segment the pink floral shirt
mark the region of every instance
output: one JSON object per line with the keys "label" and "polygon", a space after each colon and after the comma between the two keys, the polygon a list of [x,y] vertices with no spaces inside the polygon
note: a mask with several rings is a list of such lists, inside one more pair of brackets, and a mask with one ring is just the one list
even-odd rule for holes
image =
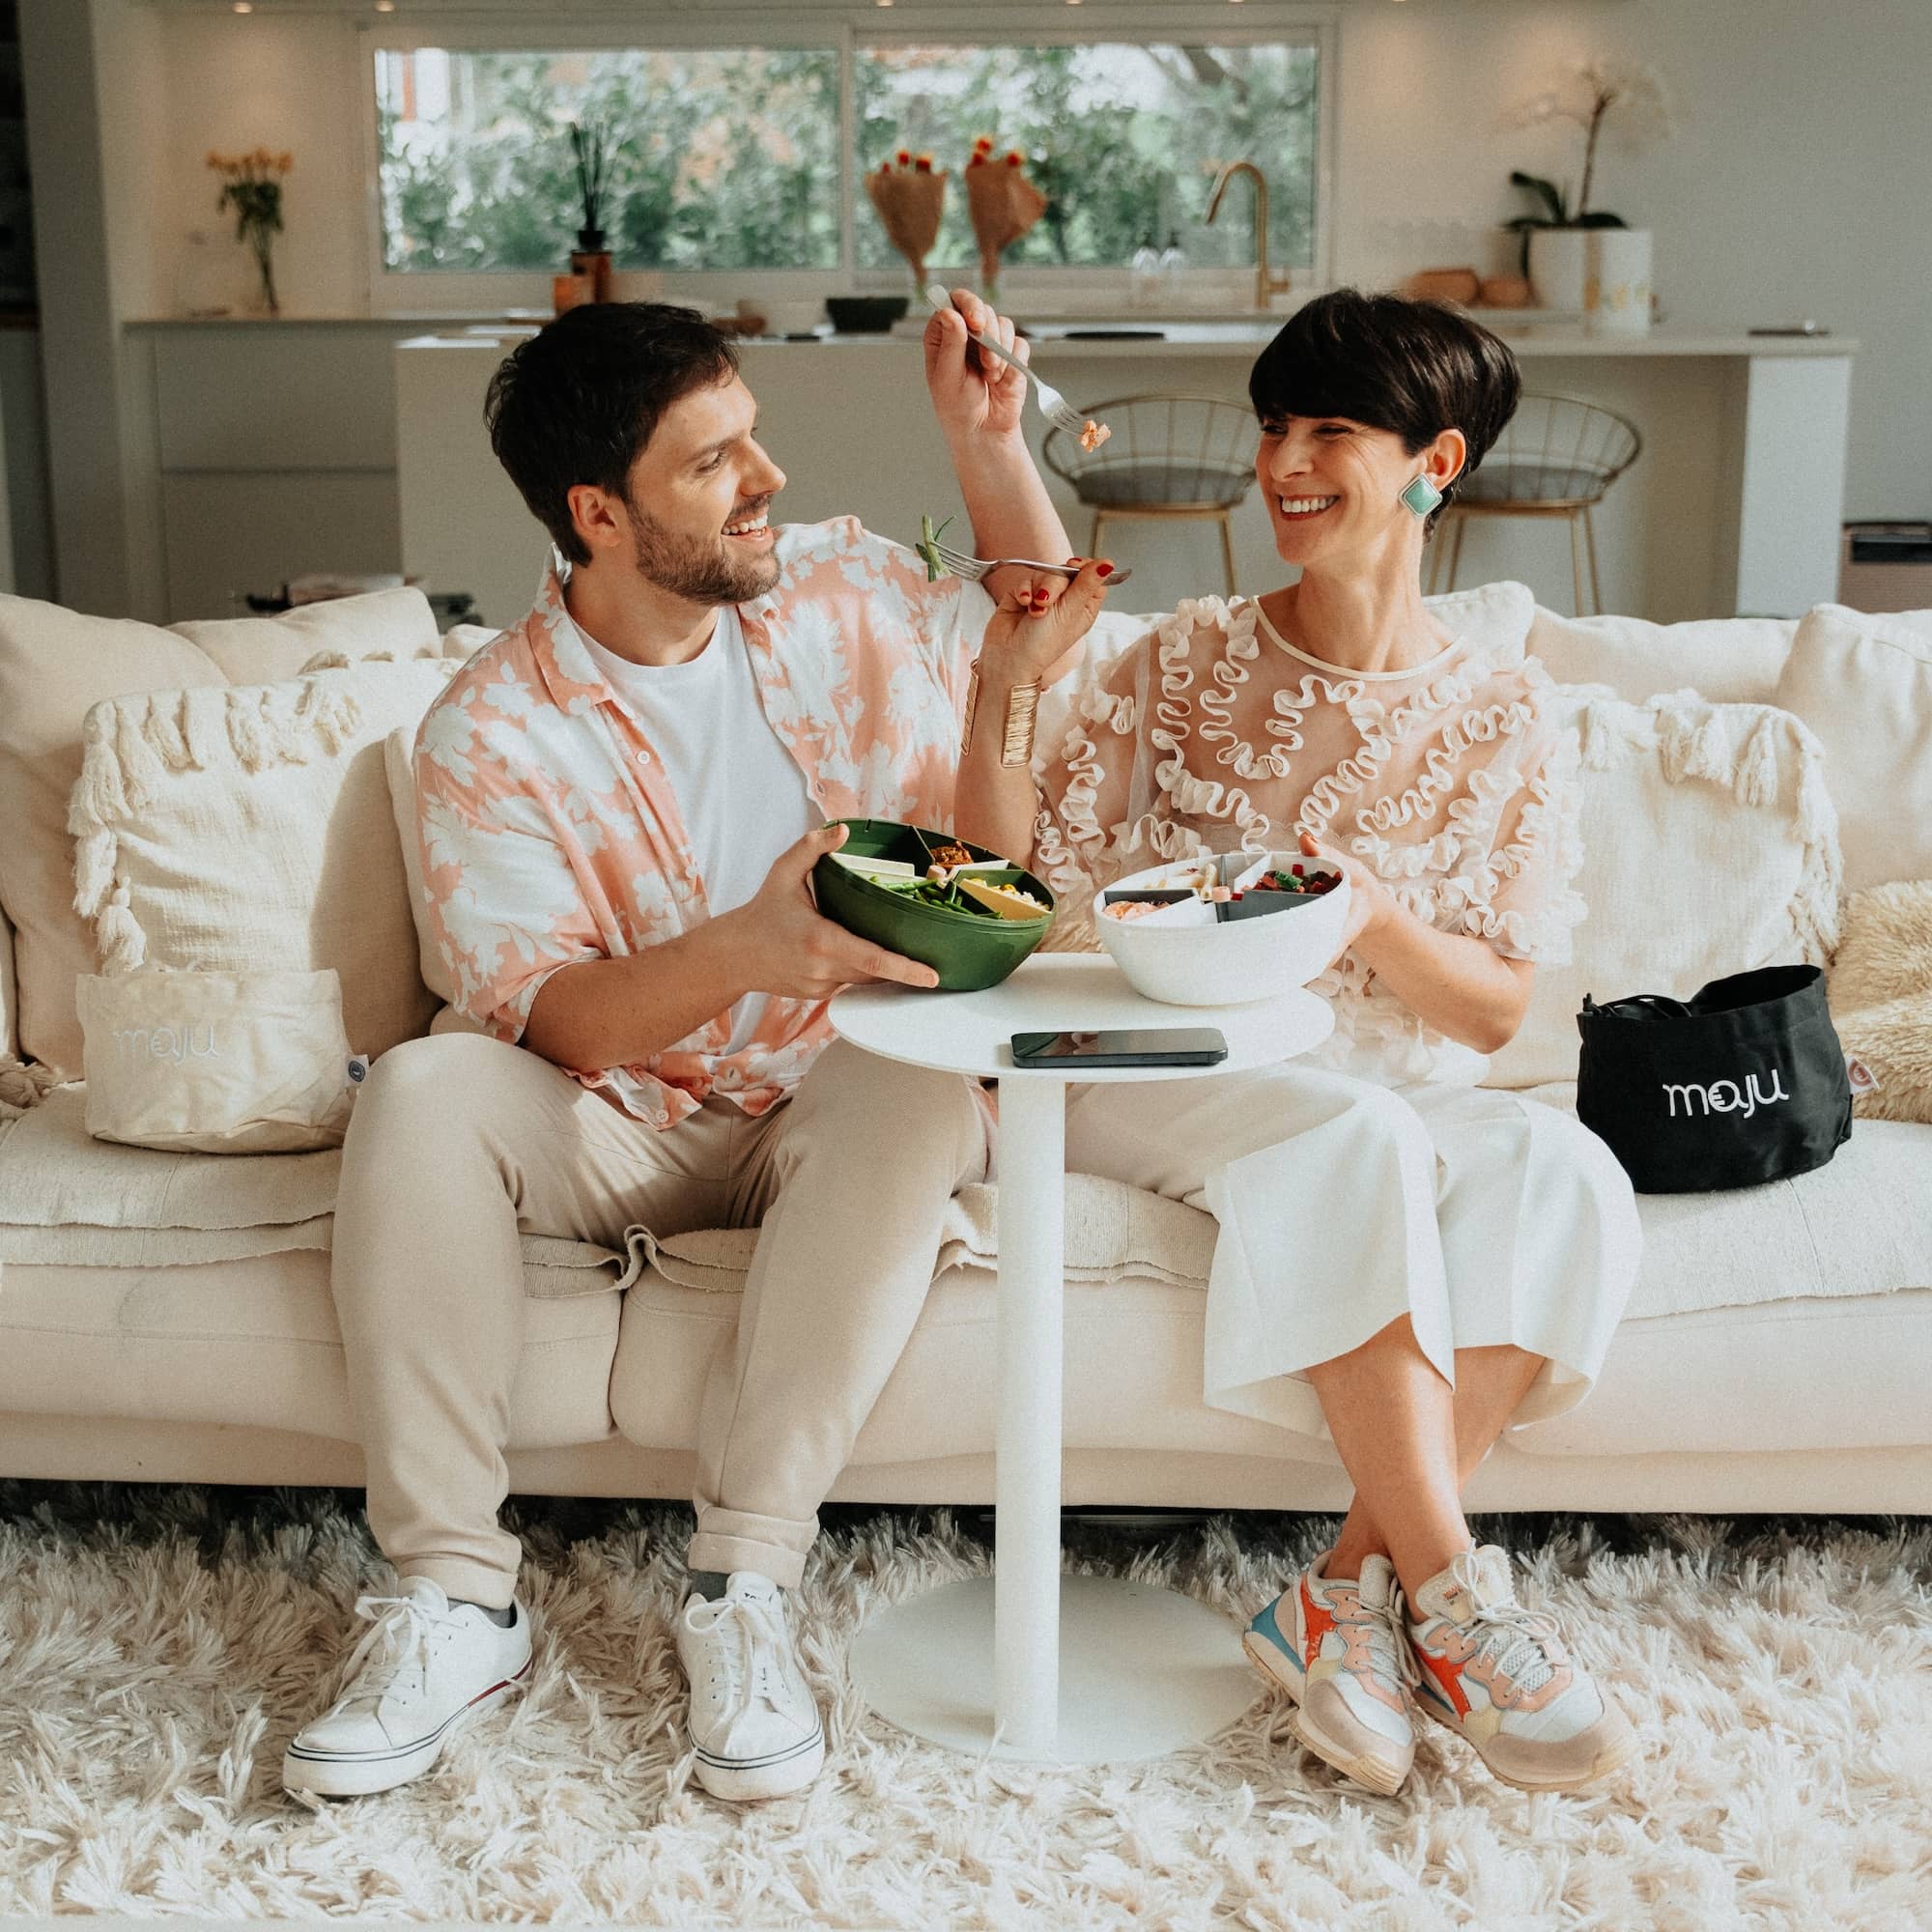
{"label": "pink floral shirt", "polygon": [[[469,659],[421,724],[413,760],[429,916],[461,1009],[498,1039],[520,1040],[538,989],[560,966],[633,953],[695,929],[711,916],[682,813],[645,732],[592,663],[565,611],[561,581],[551,571],[534,611]],[[950,577],[931,583],[914,554],[846,520],[781,527],[775,545],[782,575],[772,592],[737,608],[767,719],[803,772],[810,798],[826,818],[878,815],[951,830],[965,682],[993,604],[979,587]],[[825,1002],[772,998],[749,1044],[731,1054],[728,1009],[664,1052],[634,1065],[571,1072],[655,1127],[671,1127],[716,1094],[759,1116],[795,1085],[831,1037]]]}

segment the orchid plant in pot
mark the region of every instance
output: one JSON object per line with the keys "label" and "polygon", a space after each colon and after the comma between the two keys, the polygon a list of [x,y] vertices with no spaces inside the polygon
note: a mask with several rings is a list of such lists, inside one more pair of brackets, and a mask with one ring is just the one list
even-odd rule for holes
{"label": "orchid plant in pot", "polygon": [[[1671,115],[1662,81],[1650,68],[1602,57],[1578,65],[1561,87],[1534,96],[1510,111],[1509,126],[1535,129],[1569,121],[1583,134],[1581,180],[1572,204],[1567,184],[1516,170],[1510,183],[1530,196],[1535,208],[1504,224],[1522,238],[1522,262],[1541,305],[1593,313],[1600,308],[1604,283],[1602,264],[1614,261],[1622,309],[1634,311],[1640,283],[1642,320],[1629,315],[1623,326],[1647,327],[1649,304],[1649,233],[1630,229],[1621,215],[1592,206],[1602,139],[1607,130],[1627,154],[1639,154],[1671,131]],[[1606,244],[1597,239],[1613,230],[1621,238]]]}

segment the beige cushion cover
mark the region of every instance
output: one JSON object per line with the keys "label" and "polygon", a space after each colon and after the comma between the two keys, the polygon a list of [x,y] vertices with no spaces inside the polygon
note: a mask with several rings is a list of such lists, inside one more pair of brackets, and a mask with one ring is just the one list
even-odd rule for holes
{"label": "beige cushion cover", "polygon": [[[1860,1118],[1932,1122],[1932,880],[1899,881],[1851,895],[1844,910],[1842,939],[1830,975],[1829,995],[1833,1018],[1846,1049],[1863,1061],[1878,1082],[1877,1090],[1857,1096],[1854,1111]],[[1921,1190],[1932,1194],[1932,1176],[1920,1182]]]}
{"label": "beige cushion cover", "polygon": [[383,762],[382,741],[393,728],[418,721],[457,668],[454,660],[434,658],[399,663],[363,662],[277,684],[149,693],[108,700],[88,714],[84,763],[69,823],[75,836],[76,905],[94,918],[102,970],[112,974],[145,964],[250,973],[333,969],[340,974],[344,1023],[352,1051],[373,1057],[426,1030],[436,1004],[418,974],[415,935]]}
{"label": "beige cushion cover", "polygon": [[1932,878],[1932,629],[1923,613],[1876,615],[1822,604],[1802,619],[1774,701],[1806,719],[1823,743],[1832,792],[1838,810],[1846,890],[1854,893],[1896,880]]}
{"label": "beige cushion cover", "polygon": [[432,608],[421,589],[406,586],[301,606],[276,615],[182,622],[170,628],[204,652],[233,684],[264,684],[295,676],[320,653],[335,653],[352,660],[386,653],[398,658],[439,655],[442,649]]}
{"label": "beige cushion cover", "polygon": [[335,971],[236,974],[150,970],[115,976],[84,976],[77,980],[77,1005],[83,1027],[87,1130],[98,1139],[151,1148],[230,1153],[305,1151],[342,1145],[355,1094],[342,1018],[340,980]]}
{"label": "beige cushion cover", "polygon": [[125,693],[289,676],[318,651],[437,650],[434,615],[421,592],[408,588],[313,606],[286,617],[187,625],[169,631],[140,623],[85,616],[41,601],[0,595],[0,908],[16,930],[17,1050],[72,1079],[81,1071],[81,1037],[72,993],[76,976],[98,970],[91,935],[72,906],[72,851],[66,828],[70,795],[80,769],[82,722],[94,703]]}
{"label": "beige cushion cover", "polygon": [[1690,688],[1712,702],[1773,702],[1778,676],[1790,653],[1796,624],[1789,619],[1745,618],[1691,621],[1663,625],[1619,614],[1577,619],[1538,607],[1528,635],[1528,651],[1542,660],[1558,684],[1604,684],[1624,699],[1638,702]]}
{"label": "beige cushion cover", "polygon": [[1527,1017],[1515,1038],[1492,1059],[1487,1084],[1511,1088],[1576,1079],[1579,1042],[1575,1019],[1586,992],[1602,1002],[1644,992],[1687,997],[1712,979],[1772,963],[1825,960],[1835,940],[1838,867],[1833,810],[1818,744],[1796,719],[1766,705],[1713,705],[1687,694],[1634,705],[1594,689],[1562,688],[1556,704],[1582,734],[1582,868],[1575,884],[1589,912],[1575,933],[1572,963],[1540,967]]}
{"label": "beige cushion cover", "polygon": [[191,642],[155,626],[81,616],[48,603],[0,596],[0,903],[16,931],[19,1050],[73,1078],[82,1070],[82,1040],[74,1005],[75,977],[98,970],[89,928],[73,910],[72,849],[66,828],[70,795],[80,769],[82,720],[95,702],[126,691],[226,683],[221,669]]}
{"label": "beige cushion cover", "polygon": [[[298,1249],[264,1257],[193,1263],[138,1271],[126,1265],[8,1264],[6,1295],[0,1298],[0,1411],[44,1412],[112,1419],[133,1417],[242,1427],[259,1425],[353,1442],[356,1435],[325,1251]],[[509,1442],[529,1448],[603,1440],[611,1434],[608,1390],[622,1308],[616,1293],[554,1292],[548,1267],[526,1261],[525,1344],[509,1397]],[[592,1276],[600,1292],[611,1286],[606,1269]]]}

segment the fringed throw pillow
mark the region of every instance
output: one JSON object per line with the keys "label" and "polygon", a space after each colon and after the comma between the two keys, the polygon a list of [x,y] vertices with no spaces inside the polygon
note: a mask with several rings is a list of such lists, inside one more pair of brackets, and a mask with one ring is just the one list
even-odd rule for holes
{"label": "fringed throw pillow", "polygon": [[1765,704],[1713,704],[1689,691],[1638,704],[1593,686],[1565,688],[1556,695],[1560,714],[1580,732],[1583,867],[1573,884],[1588,910],[1573,936],[1572,963],[1539,968],[1528,1015],[1515,1038],[1492,1058],[1486,1084],[1518,1089],[1577,1078],[1579,1047],[1577,1018],[1586,992],[1602,1003],[1643,992],[1686,997],[1710,980],[1769,964],[1824,963],[1836,940],[1840,867],[1835,820],[1818,742],[1794,716]]}
{"label": "fringed throw pillow", "polygon": [[458,667],[456,659],[346,662],[332,655],[296,679],[276,684],[185,689],[118,697],[94,706],[86,718],[82,770],[71,799],[69,827],[75,839],[76,910],[93,922],[100,971],[111,975],[156,967],[247,974],[332,970],[340,976],[342,1014],[352,1051],[371,1057],[425,1031],[437,1005],[418,973],[415,934],[383,760],[383,739],[397,726],[416,724]]}

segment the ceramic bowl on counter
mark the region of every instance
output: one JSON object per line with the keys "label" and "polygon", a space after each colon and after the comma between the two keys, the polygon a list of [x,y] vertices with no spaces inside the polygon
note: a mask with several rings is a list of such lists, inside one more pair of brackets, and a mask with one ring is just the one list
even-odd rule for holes
{"label": "ceramic bowl on counter", "polygon": [[[1350,911],[1350,887],[1345,874],[1321,895],[1257,892],[1255,882],[1271,871],[1331,874],[1334,868],[1297,853],[1234,854],[1177,861],[1122,878],[1095,895],[1092,911],[1099,941],[1136,991],[1151,999],[1179,1006],[1237,1004],[1272,997],[1304,985],[1327,967],[1339,950]],[[1108,912],[1109,900],[1124,894],[1185,893],[1144,916],[1123,920]],[[1191,890],[1210,868],[1218,884],[1242,894],[1238,911],[1231,900],[1225,912]],[[1250,900],[1270,901],[1264,911]]]}
{"label": "ceramic bowl on counter", "polygon": [[841,333],[886,333],[909,312],[910,297],[899,296],[837,296],[825,298],[824,308],[835,329]]}
{"label": "ceramic bowl on counter", "polygon": [[[818,859],[811,877],[819,912],[859,936],[936,970],[942,990],[976,990],[1003,981],[1038,946],[1053,923],[1054,895],[1039,879],[989,850],[940,832],[890,820],[856,818],[839,821],[849,828],[844,846]],[[956,904],[932,904],[912,894],[950,847],[969,854],[970,867],[953,872]]]}

